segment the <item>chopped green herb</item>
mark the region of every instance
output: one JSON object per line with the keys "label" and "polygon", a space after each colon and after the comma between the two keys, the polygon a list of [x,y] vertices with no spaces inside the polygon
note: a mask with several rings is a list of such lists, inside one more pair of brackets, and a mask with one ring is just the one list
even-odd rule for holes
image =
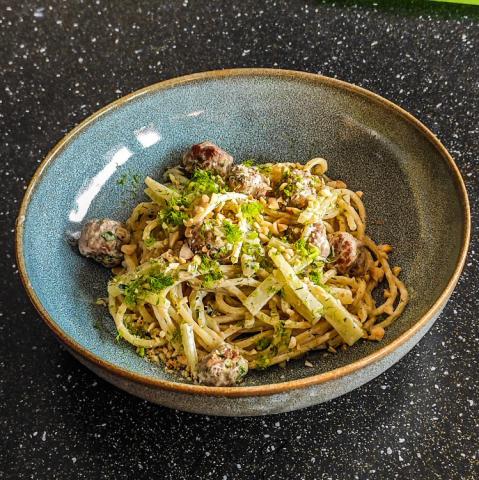
{"label": "chopped green herb", "polygon": [[141,180],[141,176],[138,174],[133,174],[132,177],[131,181],[133,185],[137,185],[139,184]]}
{"label": "chopped green herb", "polygon": [[250,222],[254,221],[261,213],[263,211],[264,207],[262,203],[255,201],[251,202],[245,203],[241,205],[241,213],[242,211],[244,217]]}
{"label": "chopped green herb", "polygon": [[256,166],[259,172],[265,175],[271,175],[272,171],[272,165],[270,164],[260,164]]}
{"label": "chopped green herb", "polygon": [[147,248],[151,248],[154,244],[156,241],[156,239],[152,237],[148,237],[148,238],[144,240],[144,243]]}
{"label": "chopped green herb", "polygon": [[173,207],[168,207],[163,210],[161,210],[158,214],[159,219],[163,222],[173,226],[178,226],[183,225],[183,221],[187,219],[187,215],[185,212],[178,210]]}
{"label": "chopped green herb", "polygon": [[256,165],[256,161],[253,159],[249,159],[243,162],[243,164],[244,166],[248,167],[252,167]]}
{"label": "chopped green herb", "polygon": [[269,366],[271,362],[270,358],[267,355],[263,355],[259,357],[256,364],[258,369],[263,370],[261,369],[265,369]]}
{"label": "chopped green herb", "polygon": [[319,254],[318,248],[308,242],[304,239],[300,239],[294,243],[294,247],[296,252],[300,257],[305,258],[316,258]]}
{"label": "chopped green herb", "polygon": [[242,252],[253,257],[257,257],[258,256],[264,258],[264,250],[262,246],[259,242],[245,242],[243,245]]}
{"label": "chopped green herb", "polygon": [[241,241],[243,235],[239,227],[229,221],[225,221],[223,225],[223,229],[224,227],[226,241],[232,244],[236,243],[240,241]]}
{"label": "chopped green herb", "polygon": [[139,192],[140,183],[142,178],[140,174],[134,173],[130,170],[122,174],[117,180],[117,185],[124,187],[128,187],[129,198],[133,199],[136,198]]}
{"label": "chopped green herb", "polygon": [[175,196],[168,201],[166,207],[158,213],[158,218],[163,222],[169,225],[175,226],[179,226],[183,225],[183,221],[189,218],[185,211],[182,210],[182,208],[187,208],[192,201],[185,196],[180,196]]}
{"label": "chopped green herb", "polygon": [[214,282],[223,278],[223,274],[220,268],[219,262],[211,259],[206,256],[203,256],[199,268],[200,273],[203,275],[203,285],[208,288],[214,284]]}
{"label": "chopped green herb", "polygon": [[293,195],[294,191],[293,186],[291,185],[287,185],[282,191],[284,196],[287,197],[291,197]]}
{"label": "chopped green herb", "polygon": [[143,279],[139,278],[131,282],[126,286],[125,291],[125,300],[126,304],[132,306],[137,304],[138,297],[142,290]]}
{"label": "chopped green herb", "polygon": [[118,185],[123,186],[127,184],[128,180],[128,175],[129,174],[125,173],[120,176],[120,177],[117,181],[117,183]]}
{"label": "chopped green herb", "polygon": [[101,234],[102,239],[103,238],[107,241],[115,241],[117,238],[115,234],[114,233],[110,231],[107,231]]}
{"label": "chopped green herb", "polygon": [[152,291],[157,292],[162,290],[174,284],[174,280],[172,276],[163,274],[164,273],[159,273],[149,277],[148,280],[149,285]]}
{"label": "chopped green herb", "polygon": [[262,338],[256,342],[256,349],[260,351],[265,350],[271,343],[271,339],[267,338]]}
{"label": "chopped green herb", "polygon": [[122,338],[122,335],[119,331],[115,338],[115,340],[118,344],[120,342]]}
{"label": "chopped green herb", "polygon": [[163,274],[161,271],[150,275],[142,276],[132,281],[124,287],[125,303],[130,306],[135,306],[141,298],[150,292],[156,293],[174,284],[174,280],[172,276]]}
{"label": "chopped green herb", "polygon": [[299,255],[303,257],[307,257],[309,253],[307,247],[308,245],[305,239],[299,239],[296,243],[295,241],[294,247],[296,251]]}
{"label": "chopped green herb", "polygon": [[296,175],[290,176],[290,171],[285,171],[283,174],[283,180],[288,182],[283,191],[283,195],[286,197],[291,197],[295,193],[299,191],[303,188],[303,180],[300,175]]}
{"label": "chopped green herb", "polygon": [[182,341],[181,331],[180,328],[176,328],[172,336],[171,341],[173,343],[175,343],[181,345]]}
{"label": "chopped green herb", "polygon": [[317,269],[319,270],[312,271],[309,275],[310,280],[317,285],[323,285],[323,273],[322,269]]}
{"label": "chopped green herb", "polygon": [[210,256],[215,259],[220,259],[224,257],[230,250],[227,245],[224,245],[216,251],[210,252]]}
{"label": "chopped green herb", "polygon": [[211,172],[205,170],[197,169],[193,174],[192,178],[187,188],[188,191],[193,192],[200,195],[205,194],[210,195],[214,193],[219,193],[224,192],[223,186],[223,182],[220,176],[216,175]]}
{"label": "chopped green herb", "polygon": [[203,285],[207,288],[213,286],[216,281],[221,279],[224,277],[223,276],[221,272],[209,272],[211,273],[204,274],[203,277]]}
{"label": "chopped green herb", "polygon": [[143,347],[138,347],[137,350],[138,355],[143,358],[145,355],[145,348]]}
{"label": "chopped green herb", "polygon": [[238,369],[238,375],[237,382],[243,377],[247,374],[247,368],[245,366],[241,365],[240,365]]}

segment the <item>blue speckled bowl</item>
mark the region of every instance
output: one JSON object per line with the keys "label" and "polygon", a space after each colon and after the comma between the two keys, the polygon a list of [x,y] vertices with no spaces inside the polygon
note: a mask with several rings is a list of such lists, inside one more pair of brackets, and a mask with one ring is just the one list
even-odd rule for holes
{"label": "blue speckled bowl", "polygon": [[[110,382],[134,394],[166,406],[194,412],[224,415],[257,415],[292,410],[328,400],[349,391],[377,376],[408,352],[429,329],[452,292],[464,263],[469,239],[470,219],[466,190],[454,161],[432,133],[405,111],[371,92],[339,81],[307,73],[261,69],[243,69],[196,74],[153,85],[114,102],[80,124],[51,151],[34,176],[21,207],[17,227],[17,250],[19,269],[31,299],[48,325],[80,361]],[[265,161],[305,161],[320,154],[329,160],[331,177],[345,180],[352,188],[364,190],[369,219],[368,232],[377,240],[395,244],[393,263],[400,264],[412,298],[402,317],[389,329],[383,343],[362,342],[340,355],[313,354],[313,368],[304,368],[304,361],[291,362],[287,368],[252,373],[241,387],[209,387],[189,384],[138,357],[126,343],[116,343],[113,323],[105,309],[95,305],[96,297],[105,296],[108,271],[76,254],[64,240],[64,231],[76,229],[85,218],[102,217],[125,219],[138,198],[116,183],[125,174],[155,175],[178,160],[183,149],[206,138],[218,143],[240,160],[253,157]]]}

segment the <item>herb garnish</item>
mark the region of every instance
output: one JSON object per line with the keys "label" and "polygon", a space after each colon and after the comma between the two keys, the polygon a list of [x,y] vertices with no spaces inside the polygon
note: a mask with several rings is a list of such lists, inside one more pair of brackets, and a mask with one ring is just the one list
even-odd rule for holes
{"label": "herb garnish", "polygon": [[309,277],[314,284],[321,286],[323,285],[323,272],[322,268],[313,271],[309,273]]}
{"label": "herb garnish", "polygon": [[156,241],[156,239],[151,236],[144,240],[144,243],[147,248],[151,248],[154,244]]}
{"label": "herb garnish", "polygon": [[166,288],[174,284],[174,280],[172,276],[160,272],[158,273],[138,278],[130,282],[125,288],[125,301],[128,305],[132,306],[136,305],[141,298],[148,293],[157,293]]}
{"label": "herb garnish", "polygon": [[101,234],[102,239],[103,238],[107,241],[114,241],[118,238],[116,236],[113,232],[109,231],[106,231]]}
{"label": "herb garnish", "polygon": [[268,348],[271,343],[271,339],[267,338],[262,338],[256,342],[256,349],[260,351],[264,350],[267,348]]}
{"label": "herb garnish", "polygon": [[140,174],[132,172],[133,171],[129,170],[122,174],[118,179],[116,183],[120,186],[128,188],[127,192],[131,200],[135,199],[138,195],[142,176]]}
{"label": "herb garnish", "polygon": [[173,276],[162,274],[164,273],[157,273],[159,274],[152,275],[148,278],[148,282],[151,290],[155,292],[160,291],[174,284]]}
{"label": "herb garnish", "polygon": [[183,211],[178,210],[173,207],[169,206],[159,212],[158,215],[159,219],[163,222],[173,226],[178,226],[183,225],[183,221],[188,218],[187,214]]}
{"label": "herb garnish", "polygon": [[254,221],[262,212],[264,210],[264,206],[261,202],[254,201],[252,202],[245,203],[241,205],[241,211],[246,220],[250,222]]}
{"label": "herb garnish", "polygon": [[295,242],[293,246],[296,252],[300,257],[314,259],[319,255],[319,249],[304,239],[300,239]]}
{"label": "herb garnish", "polygon": [[223,274],[220,268],[219,261],[213,260],[206,256],[203,256],[199,267],[199,271],[203,276],[203,285],[207,288],[211,287],[218,280],[223,279]]}
{"label": "herb garnish", "polygon": [[226,241],[229,243],[234,244],[240,241],[241,241],[243,235],[239,227],[228,220],[224,222],[223,227],[225,234]]}
{"label": "herb garnish", "polygon": [[225,191],[223,187],[223,181],[220,176],[216,175],[211,172],[205,170],[197,169],[193,174],[192,178],[187,187],[188,192],[193,192],[197,195],[205,194],[210,195],[214,193],[222,193]]}

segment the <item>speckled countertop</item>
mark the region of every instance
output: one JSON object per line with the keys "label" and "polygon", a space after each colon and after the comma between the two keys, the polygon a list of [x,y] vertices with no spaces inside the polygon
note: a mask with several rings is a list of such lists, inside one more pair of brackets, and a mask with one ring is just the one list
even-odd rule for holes
{"label": "speckled countertop", "polygon": [[[404,2],[320,2],[244,0],[240,2],[187,0],[162,2],[131,0],[120,2],[68,0],[0,1],[0,210],[0,267],[0,479],[121,479],[125,478],[303,479],[479,479],[478,404],[479,280],[477,231],[479,182],[479,8]],[[464,275],[440,319],[416,348],[396,366],[366,386],[343,397],[314,408],[271,417],[234,419],[201,417],[156,407],[117,390],[88,372],[61,347],[40,320],[23,291],[15,264],[13,240],[14,222],[21,197],[38,163],[61,136],[99,107],[131,91],[166,78],[197,71],[240,66],[264,66],[298,69],[337,77],[371,89],[405,107],[435,131],[456,158],[468,186],[475,221],[472,244]]]}

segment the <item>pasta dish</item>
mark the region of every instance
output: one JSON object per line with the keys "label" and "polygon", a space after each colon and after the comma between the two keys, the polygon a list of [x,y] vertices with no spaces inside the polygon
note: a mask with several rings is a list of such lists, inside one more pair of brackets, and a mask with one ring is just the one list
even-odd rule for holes
{"label": "pasta dish", "polygon": [[125,224],[111,219],[91,220],[84,227],[78,240],[79,252],[112,269],[113,276],[108,285],[108,307],[117,329],[119,338],[133,345],[140,355],[182,374],[185,378],[208,385],[236,385],[251,370],[280,366],[313,350],[337,351],[348,348],[361,339],[380,341],[385,334],[385,330],[403,311],[408,301],[408,292],[399,277],[400,267],[389,265],[390,245],[375,243],[366,233],[366,213],[361,192],[350,190],[343,181],[328,179],[326,159],[315,158],[305,163],[235,163],[229,154],[210,141],[192,146],[183,156],[181,164],[167,170],[161,182],[149,177],[145,181],[148,200],[137,204]]}

